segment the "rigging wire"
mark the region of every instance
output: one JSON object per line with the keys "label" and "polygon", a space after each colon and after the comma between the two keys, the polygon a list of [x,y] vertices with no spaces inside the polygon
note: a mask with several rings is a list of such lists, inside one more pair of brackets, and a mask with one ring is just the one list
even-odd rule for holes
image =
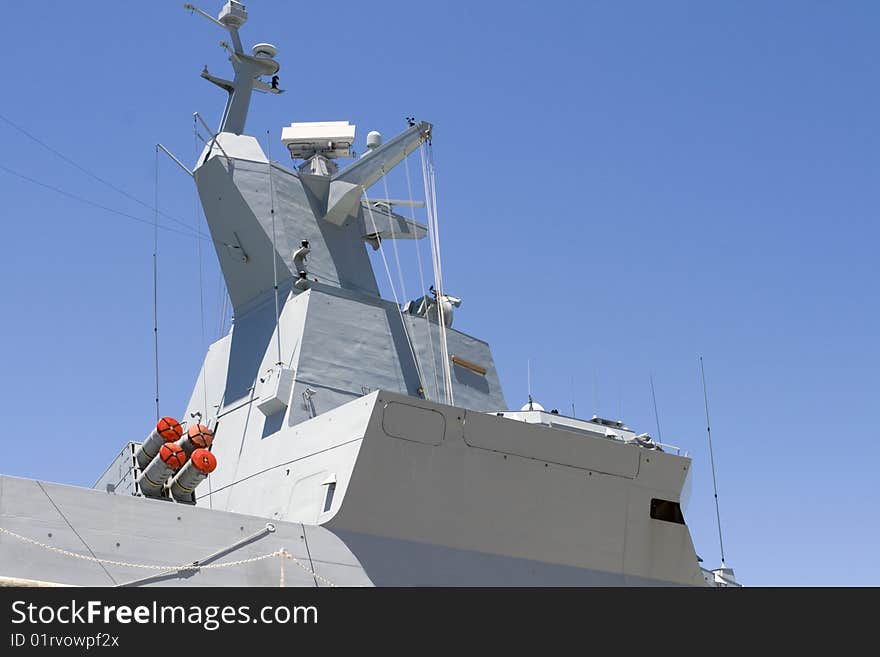
{"label": "rigging wire", "polygon": [[[394,227],[393,205],[388,204],[389,226],[394,257],[396,265],[399,284],[404,303],[409,300],[406,290],[397,243]],[[391,198],[388,187],[387,180],[388,173],[383,169],[382,179],[386,201]]]}
{"label": "rigging wire", "polygon": [[222,317],[224,312],[222,294],[222,286],[219,279],[217,282],[217,290],[215,307],[216,331],[216,336],[215,340],[222,338]]}
{"label": "rigging wire", "polygon": [[[439,383],[437,375],[436,359],[433,342],[433,332],[426,311],[425,316],[425,325],[431,357],[435,394],[434,400],[439,400]],[[415,224],[415,206],[414,206],[410,172],[408,163],[409,161],[409,156],[405,156],[404,160],[410,211],[410,218]],[[420,244],[420,240],[416,239],[414,241],[417,259],[421,294],[426,296],[427,290],[425,284]]]}
{"label": "rigging wire", "polygon": [[725,568],[725,561],[722,534],[716,474],[713,451],[709,415],[709,409],[705,374],[702,355],[699,357],[705,408],[708,441],[710,456],[716,513],[717,524],[721,557],[721,566]]}
{"label": "rigging wire", "polygon": [[[59,194],[107,212],[121,216],[154,228],[158,225],[158,229],[178,234],[188,238],[209,241],[216,246],[221,246],[231,249],[240,249],[240,245],[228,243],[208,237],[200,233],[194,233],[191,226],[185,226],[190,232],[185,232],[170,226],[158,223],[156,219],[149,220],[101,204],[84,197],[77,195],[60,188],[33,178],[0,164],[0,170],[26,181],[50,190]],[[151,208],[155,214],[157,208]]]}
{"label": "rigging wire", "polygon": [[[148,220],[101,204],[47,183],[45,183],[0,164],[0,169],[11,175],[23,180],[50,190],[59,194],[105,211],[114,214],[127,218],[152,227],[156,226],[156,220]],[[199,239],[209,239],[192,233],[183,231],[163,224],[157,224],[160,229],[176,233],[187,237]]]}
{"label": "rigging wire", "polygon": [[422,163],[423,181],[425,190],[426,206],[429,224],[429,232],[432,251],[432,258],[437,298],[436,304],[438,313],[438,327],[445,392],[445,402],[449,405],[454,405],[450,365],[443,303],[444,297],[442,281],[442,270],[440,258],[439,229],[437,218],[436,195],[434,187],[435,180],[432,159],[430,155],[430,146],[422,145],[420,150]]}
{"label": "rigging wire", "polygon": [[[388,207],[389,225],[394,255],[400,287],[404,302],[410,301],[406,291],[404,279],[394,227],[394,220],[393,205],[389,204]],[[425,392],[423,370],[420,359],[409,334],[409,326],[403,317],[402,311],[399,307],[401,320],[413,356],[419,382],[419,390],[422,396],[427,398]],[[383,174],[382,178],[386,201],[391,198],[388,187],[387,180],[387,173],[383,170]]]}
{"label": "rigging wire", "polygon": [[[53,154],[92,178],[116,192],[137,203],[149,210],[157,212],[162,216],[178,224],[188,230],[191,230],[191,226],[185,222],[163,212],[131,194],[96,174],[46,143],[4,115],[0,113],[0,119],[11,127]],[[205,237],[201,232],[195,231],[198,236]]]}
{"label": "rigging wire", "polygon": [[[381,257],[399,316],[404,329],[408,345],[414,360],[417,364],[417,359],[412,341],[407,330],[396,288],[395,287],[382,242],[373,213],[371,205],[367,197],[366,189],[362,184],[361,188],[364,206],[366,205],[374,233],[377,237],[377,241]],[[417,365],[417,375],[419,379],[419,388],[424,392],[424,385],[421,372]]]}
{"label": "rigging wire", "polygon": [[220,318],[220,328],[218,337],[222,337],[226,334],[227,328],[227,323],[229,319],[229,306],[230,300],[228,290],[224,295],[224,286],[222,281],[218,279],[218,289],[222,297],[222,302]]}

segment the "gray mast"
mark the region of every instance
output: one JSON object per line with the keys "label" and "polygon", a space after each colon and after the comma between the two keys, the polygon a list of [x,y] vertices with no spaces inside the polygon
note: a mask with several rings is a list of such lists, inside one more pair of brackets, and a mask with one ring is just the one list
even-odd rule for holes
{"label": "gray mast", "polygon": [[[231,0],[225,4],[217,19],[189,3],[185,4],[185,8],[201,15],[229,32],[233,46],[221,41],[222,46],[230,52],[230,58],[234,71],[234,79],[230,81],[210,75],[206,65],[201,76],[228,92],[228,99],[218,132],[225,132],[239,135],[243,134],[251,98],[254,88],[271,93],[283,93],[277,86],[277,73],[280,67],[274,59],[277,52],[274,46],[264,43],[256,44],[253,48],[253,57],[244,53],[238,30],[247,20],[248,15],[242,3]],[[259,79],[263,76],[273,76],[271,84]]]}

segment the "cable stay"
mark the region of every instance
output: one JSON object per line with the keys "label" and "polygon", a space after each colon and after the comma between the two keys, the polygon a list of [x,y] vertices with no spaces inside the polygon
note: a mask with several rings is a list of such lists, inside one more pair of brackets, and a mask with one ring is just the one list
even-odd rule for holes
{"label": "cable stay", "polygon": [[[425,326],[431,357],[431,362],[433,373],[434,389],[435,393],[434,398],[437,401],[440,397],[435,354],[433,342],[433,333],[430,326],[430,320],[425,312]],[[410,157],[405,157],[404,161],[408,195],[408,204],[410,208],[410,219],[415,223],[415,207],[424,207],[426,202],[422,202],[419,206],[413,199],[411,179],[408,163]],[[416,252],[420,286],[423,295],[426,289],[421,252],[420,240],[413,240]]]}
{"label": "cable stay", "polygon": [[430,143],[423,143],[420,148],[425,196],[429,230],[429,237],[432,254],[432,261],[434,273],[434,285],[437,297],[438,329],[440,340],[441,361],[445,392],[445,404],[454,405],[451,370],[447,339],[447,330],[444,305],[445,298],[442,275],[442,265],[440,251],[440,243],[436,196],[435,175],[432,152]]}
{"label": "cable stay", "polygon": [[[47,189],[58,194],[96,208],[137,222],[155,228],[157,221],[146,219],[112,208],[31,177],[0,164],[0,170],[18,178]],[[217,246],[221,246],[228,249],[241,250],[241,245],[210,238],[201,233],[197,234],[193,232],[191,226],[184,224],[189,232],[185,232],[173,227],[159,223],[158,229],[177,234],[187,238],[208,241]],[[160,211],[160,215],[167,216]],[[157,151],[159,146],[157,143]]]}
{"label": "cable stay", "polygon": [[[419,360],[416,354],[408,328],[407,324],[404,318],[400,301],[393,279],[381,239],[379,239],[378,244],[379,250],[398,313],[417,372],[419,393],[424,397],[424,388],[423,377]],[[361,188],[363,197],[374,232],[378,234],[378,230],[373,213],[372,205],[367,202],[366,189],[362,184]]]}
{"label": "cable stay", "polygon": [[[402,309],[399,304],[399,310],[402,324],[407,335],[407,339],[414,358],[419,380],[419,394],[427,399],[422,364],[416,349],[414,347],[409,331],[409,326],[403,317]],[[401,292],[404,300],[405,301],[409,299],[406,289],[400,258],[394,226],[393,218],[389,223],[393,250]],[[404,204],[404,202],[390,200],[386,174],[382,178],[385,195],[385,203],[390,207],[394,204]],[[374,230],[377,228],[374,223]]]}
{"label": "cable stay", "polygon": [[[155,221],[142,218],[101,204],[47,183],[38,180],[0,164],[0,170],[18,178],[49,190],[66,197],[96,208],[146,225],[151,227],[155,227]],[[185,237],[208,240],[208,238],[199,236],[192,233],[183,231],[163,224],[159,224],[159,229],[175,233]]]}

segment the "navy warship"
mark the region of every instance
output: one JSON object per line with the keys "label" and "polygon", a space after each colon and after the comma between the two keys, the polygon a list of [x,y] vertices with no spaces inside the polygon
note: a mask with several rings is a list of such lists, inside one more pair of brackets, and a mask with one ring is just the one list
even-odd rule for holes
{"label": "navy warship", "polygon": [[[576,418],[545,410],[530,397],[522,408],[508,409],[488,343],[454,328],[454,312],[463,302],[443,289],[430,123],[409,118],[406,130],[386,141],[377,131],[367,134],[363,154],[356,156],[356,127],[347,121],[295,122],[280,131],[292,164],[271,161],[258,140],[245,131],[253,91],[280,95],[276,46],[259,42],[246,53],[239,32],[248,18],[244,5],[232,0],[215,17],[192,5],[184,6],[224,31],[233,75],[227,80],[204,69],[200,76],[228,94],[220,125],[211,131],[192,169],[178,160],[196,186],[234,314],[231,329],[208,349],[188,403],[174,416],[159,415],[144,439],[124,443],[91,489],[0,475],[0,582],[20,586],[738,586],[730,568],[702,569],[680,504],[693,461],[675,448],[629,428],[620,420]],[[427,240],[431,249],[432,283],[415,299],[382,298],[369,251],[379,251],[390,279],[384,247],[399,240]],[[376,191],[392,169],[404,164],[409,185],[411,157],[420,167],[423,200],[397,199]],[[423,206],[426,224],[402,211]]]}

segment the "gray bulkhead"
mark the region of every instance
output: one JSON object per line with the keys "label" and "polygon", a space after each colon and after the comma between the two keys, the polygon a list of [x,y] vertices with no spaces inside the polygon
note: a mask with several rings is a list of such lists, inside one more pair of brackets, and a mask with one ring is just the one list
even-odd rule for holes
{"label": "gray bulkhead", "polygon": [[[454,581],[515,581],[522,562],[582,573],[571,582],[703,584],[687,526],[650,519],[649,509],[653,496],[677,502],[690,460],[486,414],[506,407],[488,344],[452,329],[448,330],[448,352],[485,369],[485,373],[453,365],[454,408],[431,401],[444,398],[437,322],[400,312],[394,303],[380,299],[364,242],[363,206],[338,225],[322,218],[325,202],[315,197],[316,181],[303,182],[299,174],[274,165],[270,187],[268,167],[255,139],[248,144],[248,159],[234,156],[245,137],[219,137],[226,153],[214,149],[195,175],[236,312],[231,334],[211,346],[187,411],[218,422],[214,450],[220,465],[198,492],[198,505],[285,521],[323,525],[340,535],[352,550],[369,555],[375,583],[407,582],[388,563],[408,564],[422,573],[410,582],[441,583],[451,567],[442,558],[432,570],[426,556],[440,549],[468,575]],[[295,375],[286,409],[267,417],[257,408],[264,380],[279,361]],[[271,195],[273,187],[279,284],[281,353],[278,357],[271,266]],[[306,238],[310,242],[307,290],[294,288],[293,250]],[[477,572],[489,559],[499,579],[484,579]]]}

